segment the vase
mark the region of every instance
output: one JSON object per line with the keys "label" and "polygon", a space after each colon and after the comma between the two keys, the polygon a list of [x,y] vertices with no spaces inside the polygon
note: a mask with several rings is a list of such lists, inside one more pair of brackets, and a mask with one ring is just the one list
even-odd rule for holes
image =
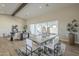
{"label": "vase", "polygon": [[72,33],[69,33],[69,44],[71,45],[75,45],[75,37],[76,35]]}

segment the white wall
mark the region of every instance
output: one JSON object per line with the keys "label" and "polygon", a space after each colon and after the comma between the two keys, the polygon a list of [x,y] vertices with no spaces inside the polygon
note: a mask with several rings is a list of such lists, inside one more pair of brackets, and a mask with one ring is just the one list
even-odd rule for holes
{"label": "white wall", "polygon": [[[32,18],[27,20],[27,25],[34,23],[44,22],[49,21],[58,20],[59,24],[59,29],[58,27],[60,38],[61,36],[67,38],[68,32],[67,31],[67,27],[66,29],[67,24],[73,20],[73,19],[77,19],[79,22],[79,6],[73,6],[71,7],[65,8],[54,12],[50,12],[46,15],[44,15],[37,17]],[[79,42],[79,39],[78,40]]]}
{"label": "white wall", "polygon": [[6,15],[0,15],[0,36],[2,36],[4,32],[5,33],[7,34],[11,32],[11,26],[14,25],[18,25],[20,27],[18,27],[20,31],[22,27],[24,23],[24,21],[23,20],[18,18]]}

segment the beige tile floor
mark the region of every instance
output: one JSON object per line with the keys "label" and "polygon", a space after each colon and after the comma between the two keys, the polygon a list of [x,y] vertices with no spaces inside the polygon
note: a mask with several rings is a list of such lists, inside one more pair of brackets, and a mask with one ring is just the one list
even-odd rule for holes
{"label": "beige tile floor", "polygon": [[[0,38],[0,56],[17,56],[17,52],[16,54],[15,49],[16,49],[20,48],[25,47],[25,40],[21,41],[15,40],[12,42],[8,40],[5,38]],[[76,44],[73,46],[72,46],[67,43],[65,43],[66,45],[65,56],[79,56],[79,45],[77,44]]]}

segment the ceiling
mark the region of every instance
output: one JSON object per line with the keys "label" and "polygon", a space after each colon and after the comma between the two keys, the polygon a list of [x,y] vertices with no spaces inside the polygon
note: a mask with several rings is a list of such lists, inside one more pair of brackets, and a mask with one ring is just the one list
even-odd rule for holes
{"label": "ceiling", "polygon": [[[21,10],[14,15],[15,16],[25,19],[29,19],[33,17],[38,17],[36,16],[44,15],[50,12],[53,12],[57,10],[65,8],[71,6],[78,5],[79,8],[79,4],[70,4],[72,3],[68,4],[64,3],[63,4],[59,3],[58,4],[54,3],[47,3],[49,4],[45,3],[28,3],[28,4],[24,6]],[[12,15],[14,12],[22,3],[0,3],[0,14],[3,14]]]}
{"label": "ceiling", "polygon": [[20,5],[21,4],[13,3],[0,3],[0,14],[4,14],[11,15]]}
{"label": "ceiling", "polygon": [[15,16],[23,18],[28,20],[28,19],[39,16],[48,14],[50,11],[50,13],[60,9],[66,8],[71,6],[78,5],[79,5],[79,4],[70,4],[72,3],[68,4],[64,3],[63,4],[59,3],[61,4],[51,3],[48,4],[44,3],[29,3],[31,4],[27,4],[20,12],[18,12]]}

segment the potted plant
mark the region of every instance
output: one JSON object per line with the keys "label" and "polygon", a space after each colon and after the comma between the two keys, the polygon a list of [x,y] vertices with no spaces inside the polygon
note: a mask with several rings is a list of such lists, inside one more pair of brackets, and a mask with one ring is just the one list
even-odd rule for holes
{"label": "potted plant", "polygon": [[27,25],[24,25],[23,28],[23,32],[26,32],[27,28]]}
{"label": "potted plant", "polygon": [[67,29],[69,33],[69,43],[70,45],[74,45],[75,43],[75,38],[77,37],[76,32],[78,32],[77,27],[78,29],[78,24],[76,19],[73,19],[72,22],[67,25]]}
{"label": "potted plant", "polygon": [[24,25],[23,28],[21,35],[20,33],[21,37],[20,35],[20,40],[26,39],[25,38],[27,27],[27,25]]}

